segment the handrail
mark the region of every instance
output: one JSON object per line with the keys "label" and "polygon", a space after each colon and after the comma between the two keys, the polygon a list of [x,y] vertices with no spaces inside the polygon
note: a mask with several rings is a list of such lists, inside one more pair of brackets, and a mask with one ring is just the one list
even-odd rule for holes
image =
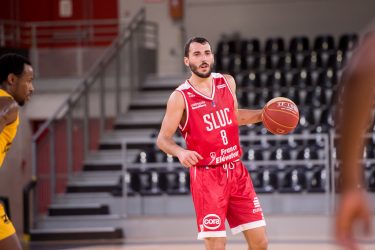
{"label": "handrail", "polygon": [[[80,170],[83,165],[83,161],[89,156],[90,149],[98,143],[91,138],[92,128],[97,129],[97,123],[100,127],[95,132],[95,139],[99,138],[117,115],[127,111],[132,94],[140,85],[143,76],[149,73],[155,73],[155,67],[158,45],[157,41],[158,33],[157,26],[152,26],[146,30],[143,26],[151,24],[146,19],[145,9],[141,9],[127,26],[122,29],[120,33],[112,42],[84,75],[83,79],[80,83],[55,111],[38,129],[32,136],[32,178],[37,179],[36,190],[34,200],[34,218],[40,212],[45,212],[48,205],[55,200],[56,196],[63,191],[74,171]],[[146,61],[152,66],[144,69],[138,65],[143,65]],[[149,42],[146,46],[145,38],[145,32],[149,33]]]}
{"label": "handrail", "polygon": [[30,181],[24,186],[23,191],[23,224],[24,234],[24,238],[28,238],[30,233],[30,201],[29,196],[30,192],[34,190],[36,186],[37,182],[35,179],[33,179]]}
{"label": "handrail", "polygon": [[[91,67],[88,72],[84,75],[84,79],[82,83],[75,88],[72,92],[70,96],[68,96],[65,100],[57,109],[49,119],[45,122],[42,125],[32,137],[32,141],[36,141],[41,135],[50,125],[53,121],[57,119],[60,113],[65,110],[65,113],[61,114],[61,116],[65,115],[70,104],[72,104],[78,100],[81,95],[94,81],[89,77],[93,76],[97,76],[99,71],[102,66],[108,63],[108,57],[114,53],[115,53],[116,47],[120,45],[124,41],[121,41],[121,36],[118,36],[99,58]],[[125,29],[123,33],[128,36],[130,31],[133,27],[138,19],[139,18],[144,17],[145,13],[145,9],[141,9],[135,16],[134,18]],[[77,92],[79,94],[77,98],[73,99]],[[91,83],[89,84],[86,83],[90,80]]]}

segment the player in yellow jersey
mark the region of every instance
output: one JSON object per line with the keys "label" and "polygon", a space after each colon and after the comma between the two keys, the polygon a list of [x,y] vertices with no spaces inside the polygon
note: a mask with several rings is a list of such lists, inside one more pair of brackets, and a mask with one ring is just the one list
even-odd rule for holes
{"label": "player in yellow jersey", "polygon": [[[32,82],[33,78],[33,70],[30,62],[25,57],[15,54],[8,53],[0,57],[0,138],[0,168],[2,165],[6,154],[9,149],[16,134],[19,121],[19,108],[24,105],[25,102],[29,100],[34,90]],[[7,216],[1,204],[0,205],[0,250],[17,250],[22,249],[12,224],[10,220]]]}

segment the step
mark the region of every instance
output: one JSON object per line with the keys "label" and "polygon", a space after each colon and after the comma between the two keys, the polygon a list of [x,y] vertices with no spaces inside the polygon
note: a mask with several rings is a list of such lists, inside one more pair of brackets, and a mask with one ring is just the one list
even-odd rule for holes
{"label": "step", "polygon": [[[54,200],[54,205],[59,205],[64,204],[75,205],[95,203],[100,204],[106,204],[108,207],[111,214],[121,214],[123,209],[124,199],[122,196],[113,196],[113,194],[108,192],[98,192],[92,193],[81,192],[79,193],[63,193],[56,196]],[[132,210],[136,205],[138,208],[138,203],[132,202],[130,205]]]}
{"label": "step", "polygon": [[147,91],[139,92],[136,96],[132,98],[129,109],[132,110],[143,110],[148,109],[152,110],[157,109],[165,109],[167,101],[168,101],[170,95],[171,95],[172,91],[168,89],[169,90],[163,91]]}
{"label": "step", "polygon": [[168,90],[172,91],[185,81],[189,76],[184,74],[180,74],[182,75],[168,76],[152,76],[147,78],[145,82],[142,86],[142,90],[147,91],[151,91]]}
{"label": "step", "polygon": [[158,135],[158,129],[147,128],[145,129],[139,129],[135,128],[137,129],[132,129],[116,130],[109,132],[102,136],[99,143],[99,149],[108,150],[117,150],[121,149],[121,146],[124,141],[130,141],[127,144],[127,149],[131,149],[144,148],[152,146],[155,144],[157,133]]}
{"label": "step", "polygon": [[[139,137],[135,140],[133,139],[132,141],[126,142],[126,146],[127,150],[135,149],[139,149],[143,150],[147,149],[154,148],[156,143],[156,139],[152,138],[151,135],[147,137]],[[103,141],[101,140],[99,145],[99,149],[102,150],[121,150],[122,148],[123,141],[117,140],[109,140]]]}
{"label": "step", "polygon": [[109,209],[108,205],[102,204],[52,204],[49,208],[47,213],[51,216],[62,216],[81,215],[98,215],[109,214]]}
{"label": "step", "polygon": [[120,163],[107,163],[95,162],[91,162],[89,163],[85,163],[83,167],[83,170],[86,171],[121,171],[122,169],[122,164]]}
{"label": "step", "polygon": [[69,183],[83,182],[102,181],[106,181],[110,182],[110,181],[114,182],[118,182],[122,175],[122,171],[83,171],[74,175],[69,179]]}
{"label": "step", "polygon": [[67,192],[70,193],[75,193],[86,192],[84,193],[91,192],[108,192],[114,195],[121,195],[122,186],[119,181],[89,181],[91,182],[81,181],[83,182],[79,182],[69,183],[67,186]]}
{"label": "step", "polygon": [[30,234],[31,241],[44,241],[65,240],[78,240],[101,239],[119,239],[124,237],[124,234],[122,228],[108,227],[97,227],[95,228],[85,228],[63,229],[33,229]]}
{"label": "step", "polygon": [[103,215],[77,215],[71,216],[67,215],[63,216],[45,216],[39,219],[36,225],[36,229],[71,229],[83,227],[87,228],[104,227],[111,227],[122,228],[125,223],[125,217],[118,214],[107,214]]}
{"label": "step", "polygon": [[[123,151],[121,150],[99,150],[94,152],[90,152],[89,156],[87,158],[84,162],[84,170],[86,166],[95,166],[99,165],[104,166],[108,166],[109,170],[118,170],[118,168],[117,167],[123,163]],[[134,162],[139,154],[140,150],[136,149],[128,149],[126,155],[127,161],[130,162]]]}
{"label": "step", "polygon": [[117,119],[114,126],[115,129],[160,129],[161,122],[164,116],[165,110],[166,109],[157,109],[153,110],[132,110],[130,111],[125,115]]}

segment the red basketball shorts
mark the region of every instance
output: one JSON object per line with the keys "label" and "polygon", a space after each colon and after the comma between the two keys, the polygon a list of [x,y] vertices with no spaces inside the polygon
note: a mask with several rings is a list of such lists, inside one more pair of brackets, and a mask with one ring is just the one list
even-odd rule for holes
{"label": "red basketball shorts", "polygon": [[190,182],[193,201],[195,208],[198,230],[198,239],[203,239],[209,237],[226,237],[225,220],[227,219],[233,235],[246,230],[264,226],[266,225],[260,204],[253,187],[250,176],[246,168],[241,161],[236,161],[217,166],[203,167],[194,167],[190,168]]}

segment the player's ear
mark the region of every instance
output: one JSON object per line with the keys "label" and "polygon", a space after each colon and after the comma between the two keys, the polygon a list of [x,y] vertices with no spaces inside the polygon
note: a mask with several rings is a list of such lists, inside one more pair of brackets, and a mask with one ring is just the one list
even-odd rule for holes
{"label": "player's ear", "polygon": [[8,73],[7,82],[7,83],[13,86],[14,85],[16,81],[16,77],[17,77],[15,74],[11,73],[9,75]]}
{"label": "player's ear", "polygon": [[189,66],[189,61],[188,57],[184,57],[184,64],[187,66]]}

